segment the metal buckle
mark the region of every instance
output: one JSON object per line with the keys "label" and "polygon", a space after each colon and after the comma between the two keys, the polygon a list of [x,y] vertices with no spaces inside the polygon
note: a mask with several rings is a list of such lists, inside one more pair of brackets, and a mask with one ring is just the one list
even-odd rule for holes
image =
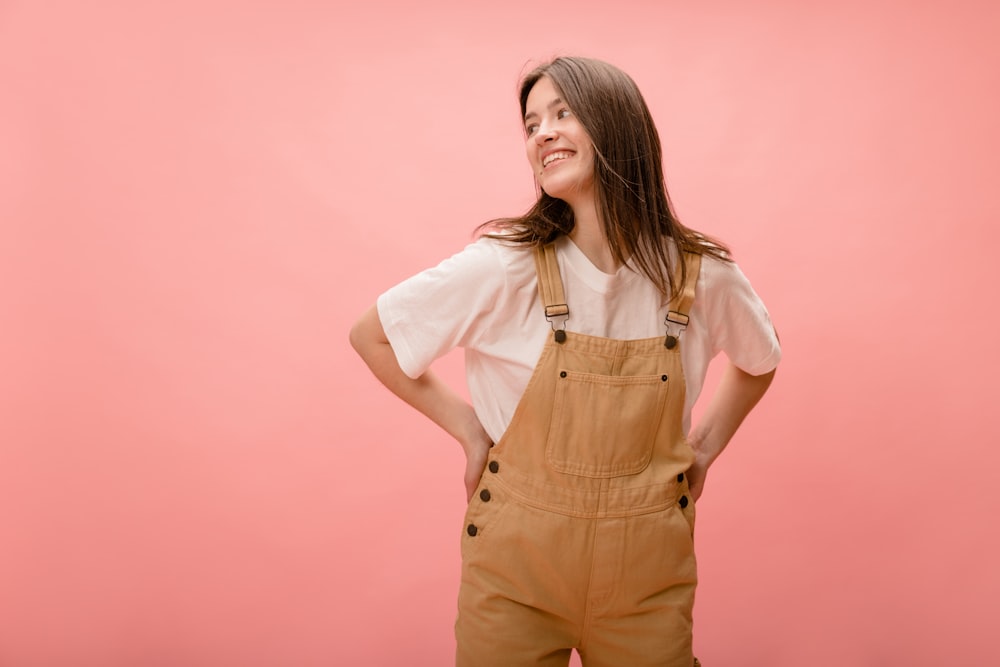
{"label": "metal buckle", "polygon": [[666,335],[664,344],[667,349],[673,349],[677,344],[681,335],[689,323],[690,319],[688,315],[672,310],[667,312],[664,322],[666,329]]}
{"label": "metal buckle", "polygon": [[[563,343],[566,339],[565,324],[569,317],[569,310],[567,304],[560,304],[545,307],[546,319],[550,324],[554,332],[554,338],[557,343]],[[557,329],[555,320],[560,320],[560,327]]]}

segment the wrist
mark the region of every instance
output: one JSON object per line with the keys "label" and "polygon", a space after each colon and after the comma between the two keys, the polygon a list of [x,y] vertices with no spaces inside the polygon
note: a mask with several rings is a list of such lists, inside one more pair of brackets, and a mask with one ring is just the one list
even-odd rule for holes
{"label": "wrist", "polygon": [[696,464],[707,469],[714,461],[718,456],[721,450],[712,446],[710,438],[710,434],[700,431],[693,431],[688,437],[688,443],[694,451]]}
{"label": "wrist", "polygon": [[474,410],[471,406],[467,406],[466,413],[458,439],[464,451],[467,455],[471,453],[478,452],[485,448],[487,449],[492,443],[489,436],[486,432]]}

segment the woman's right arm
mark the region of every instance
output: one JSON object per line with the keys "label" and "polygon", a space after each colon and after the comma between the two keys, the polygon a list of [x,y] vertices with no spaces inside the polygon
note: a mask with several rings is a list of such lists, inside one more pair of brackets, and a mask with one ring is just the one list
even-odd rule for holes
{"label": "woman's right arm", "polygon": [[350,333],[351,344],[379,381],[395,394],[441,427],[461,444],[467,459],[465,478],[467,498],[471,498],[480,480],[492,442],[471,406],[434,374],[428,371],[416,379],[409,377],[402,371],[379,318],[377,308],[374,304],[353,326]]}

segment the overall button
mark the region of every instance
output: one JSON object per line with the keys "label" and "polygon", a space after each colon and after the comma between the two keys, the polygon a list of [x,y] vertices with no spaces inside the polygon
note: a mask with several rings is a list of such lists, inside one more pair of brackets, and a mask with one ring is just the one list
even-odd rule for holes
{"label": "overall button", "polygon": [[567,377],[567,373],[565,371],[561,371],[559,376],[561,377],[559,378],[565,378]]}
{"label": "overall button", "polygon": [[683,473],[679,473],[681,474],[678,474],[677,479],[678,483],[683,482],[684,478],[684,474]]}
{"label": "overall button", "polygon": [[[686,496],[682,496],[679,500],[679,504],[682,509],[686,508],[689,503],[688,499]],[[473,527],[469,526],[471,527],[469,528],[475,528]]]}
{"label": "overall button", "polygon": [[473,524],[469,524],[467,528],[467,533],[471,536],[476,536],[478,531],[477,527]]}
{"label": "overall button", "polygon": [[492,473],[497,473],[499,469],[499,465],[497,461],[494,460],[489,462],[488,467],[489,471]]}
{"label": "overall button", "polygon": [[487,489],[483,489],[480,494],[480,498],[483,502],[487,502],[491,500],[491,495],[489,490]]}

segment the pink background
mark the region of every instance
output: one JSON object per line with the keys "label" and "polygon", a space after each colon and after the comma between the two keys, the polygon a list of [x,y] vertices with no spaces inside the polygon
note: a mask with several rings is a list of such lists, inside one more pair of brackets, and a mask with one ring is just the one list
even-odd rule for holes
{"label": "pink background", "polygon": [[[997,664],[999,431],[996,414],[1000,141],[1000,10],[994,2],[532,2],[510,1],[470,10],[469,3],[180,2],[0,2],[0,665],[7,667],[446,665],[451,659],[463,495],[459,447],[379,386],[346,344],[349,325],[382,289],[460,249],[485,219],[522,211],[534,196],[521,142],[514,87],[525,64],[560,53],[600,56],[631,72],[647,96],[664,141],[669,186],[683,221],[729,241],[781,330],[786,355],[772,390],[712,472],[699,512],[700,586],[695,647],[707,667]],[[460,355],[441,362],[441,372],[461,384]]]}

